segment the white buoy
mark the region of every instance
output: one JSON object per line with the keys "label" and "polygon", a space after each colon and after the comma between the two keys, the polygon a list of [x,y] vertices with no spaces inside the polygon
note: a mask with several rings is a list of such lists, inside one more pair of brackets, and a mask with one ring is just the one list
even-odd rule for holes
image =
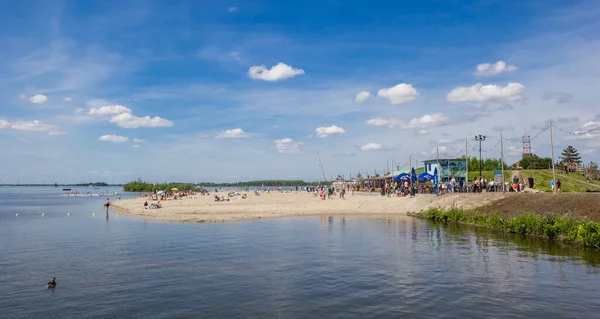
{"label": "white buoy", "polygon": [[68,214],[67,212],[67,216],[70,216],[71,215],[70,211]]}
{"label": "white buoy", "polygon": [[17,217],[20,215],[17,213],[14,215]]}
{"label": "white buoy", "polygon": [[46,216],[45,215],[45,213],[42,213],[42,217]]}
{"label": "white buoy", "polygon": [[92,216],[95,216],[95,213],[93,213]]}

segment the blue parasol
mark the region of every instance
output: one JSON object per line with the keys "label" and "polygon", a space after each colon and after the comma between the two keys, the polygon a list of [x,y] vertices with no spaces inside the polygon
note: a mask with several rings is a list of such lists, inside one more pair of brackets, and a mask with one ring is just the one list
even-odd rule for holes
{"label": "blue parasol", "polygon": [[428,181],[433,179],[434,177],[434,175],[432,175],[426,172],[423,173],[417,176],[417,180],[424,181]]}
{"label": "blue parasol", "polygon": [[438,182],[438,173],[437,166],[434,170],[434,185],[436,196],[439,196]]}

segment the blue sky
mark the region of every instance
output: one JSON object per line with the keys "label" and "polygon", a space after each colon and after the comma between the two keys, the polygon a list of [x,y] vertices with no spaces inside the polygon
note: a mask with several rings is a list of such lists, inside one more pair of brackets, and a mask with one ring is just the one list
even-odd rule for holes
{"label": "blue sky", "polygon": [[407,166],[409,155],[418,160],[434,158],[436,146],[444,158],[464,154],[465,138],[469,139],[469,153],[475,154],[474,134],[487,134],[484,156],[500,157],[499,136],[503,131],[506,161],[510,163],[519,159],[521,144],[513,141],[526,133],[536,137],[531,144],[536,155],[550,156],[549,131],[539,134],[551,120],[562,130],[555,130],[555,154],[568,145],[577,146],[586,162],[599,160],[600,131],[585,132],[600,125],[600,108],[597,101],[600,42],[597,1],[437,1],[21,1],[0,3],[0,145],[4,151],[0,155],[0,183],[25,182],[68,182],[91,181],[124,182],[138,177],[150,181],[232,181],[258,179],[317,179],[316,152],[320,154],[326,176],[382,173],[386,165]]}

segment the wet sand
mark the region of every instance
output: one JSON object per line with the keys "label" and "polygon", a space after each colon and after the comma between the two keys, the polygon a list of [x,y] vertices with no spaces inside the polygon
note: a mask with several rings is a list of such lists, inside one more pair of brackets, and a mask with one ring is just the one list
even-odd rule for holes
{"label": "wet sand", "polygon": [[[345,199],[336,198],[328,200],[322,200],[307,192],[281,193],[271,192],[256,196],[250,191],[247,199],[241,199],[239,195],[228,202],[214,202],[214,193],[208,196],[185,197],[181,200],[170,200],[161,202],[163,207],[159,209],[144,209],[143,204],[146,198],[138,198],[113,202],[112,207],[122,214],[154,220],[177,222],[221,222],[307,216],[407,216],[407,213],[437,207],[446,209],[455,206],[467,209],[489,204],[494,201],[510,195],[498,193],[482,194],[449,194],[437,197],[433,195],[418,195],[414,197],[382,197],[376,193],[371,195],[365,194],[347,195]],[[218,196],[226,196],[225,192],[220,192]]]}

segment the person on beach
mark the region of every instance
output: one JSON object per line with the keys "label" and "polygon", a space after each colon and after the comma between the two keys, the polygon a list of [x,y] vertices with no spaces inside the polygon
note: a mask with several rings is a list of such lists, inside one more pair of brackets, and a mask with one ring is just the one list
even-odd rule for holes
{"label": "person on beach", "polygon": [[531,174],[530,176],[529,174],[528,180],[529,188],[532,189],[534,188],[534,179]]}
{"label": "person on beach", "polygon": [[554,180],[551,180],[550,182],[551,190],[554,191],[554,189],[555,185]]}

